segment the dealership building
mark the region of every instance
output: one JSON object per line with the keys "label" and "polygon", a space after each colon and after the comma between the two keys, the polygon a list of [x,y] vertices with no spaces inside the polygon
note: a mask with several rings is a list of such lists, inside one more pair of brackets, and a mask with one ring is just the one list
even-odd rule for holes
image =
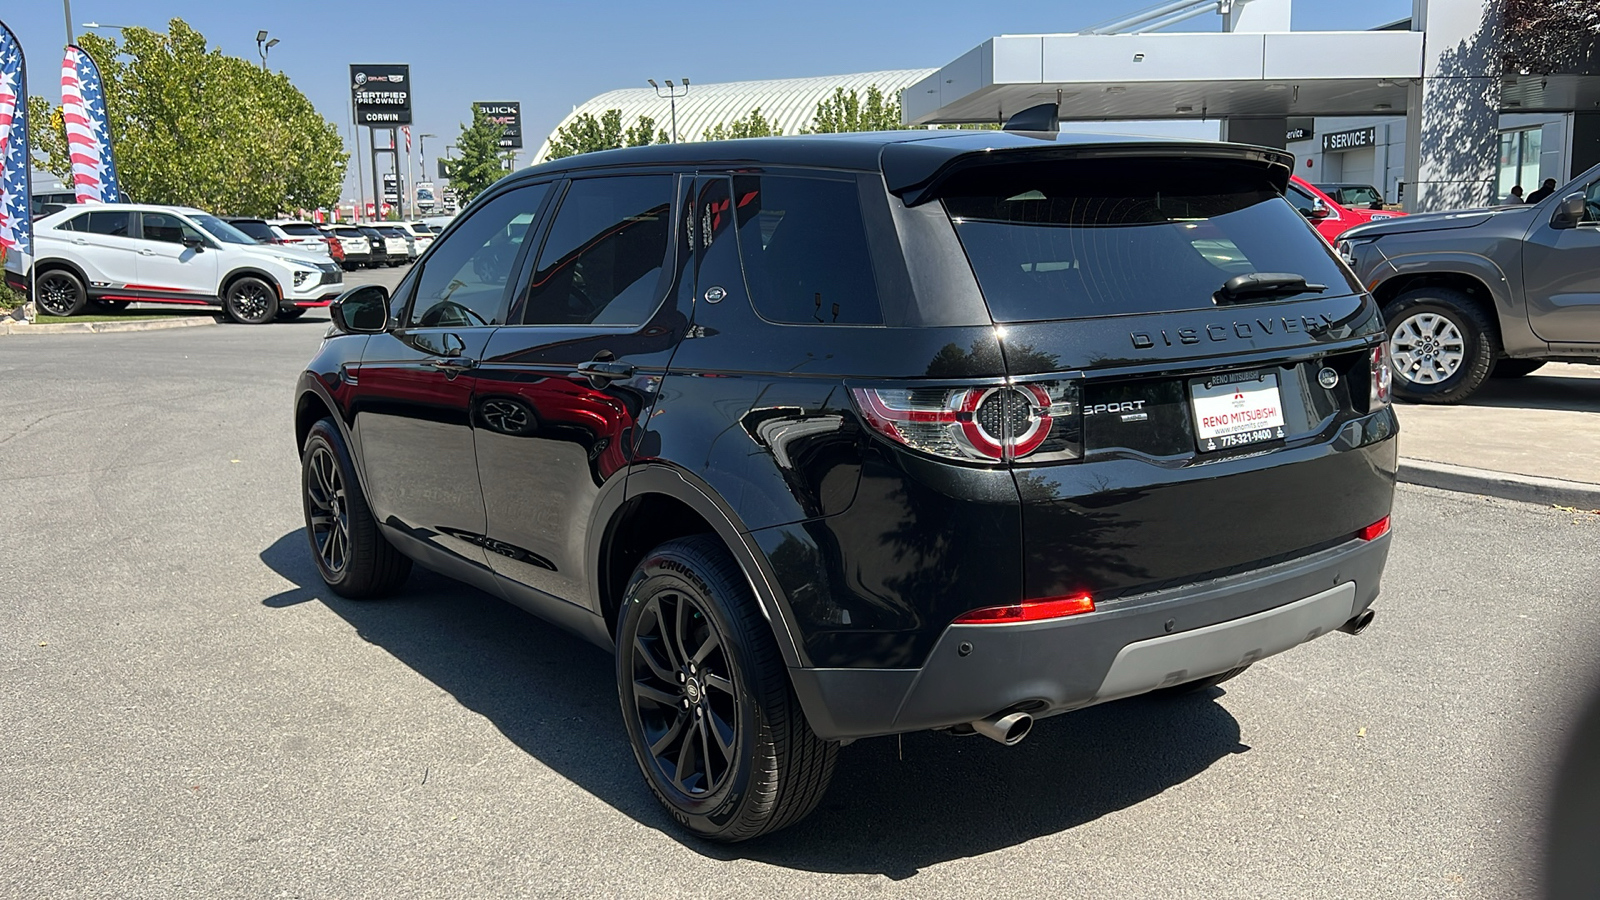
{"label": "dealership building", "polygon": [[[1056,102],[1064,129],[1145,133],[1239,141],[1283,148],[1295,153],[1297,172],[1308,181],[1370,184],[1413,212],[1494,204],[1516,184],[1531,192],[1546,177],[1562,183],[1600,161],[1600,66],[1546,75],[1504,69],[1500,0],[1414,0],[1411,17],[1367,31],[1291,31],[1292,0],[1178,0],[1074,33],[994,36],[936,69],[869,73],[848,76],[696,86],[677,105],[679,139],[698,140],[706,129],[759,109],[789,134],[806,125],[817,103],[838,88],[900,90],[905,124],[916,126],[1000,122],[1021,109]],[[672,108],[650,88],[606,93],[575,109],[562,126],[582,114],[621,108],[626,123],[643,113],[665,127]],[[1221,15],[1221,32],[1163,31],[1193,18]]]}

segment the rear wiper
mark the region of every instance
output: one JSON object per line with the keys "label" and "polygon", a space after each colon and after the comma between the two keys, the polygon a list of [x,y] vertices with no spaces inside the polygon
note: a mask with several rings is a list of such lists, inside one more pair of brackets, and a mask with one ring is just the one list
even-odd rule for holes
{"label": "rear wiper", "polygon": [[1327,290],[1327,285],[1308,284],[1303,276],[1292,273],[1276,273],[1256,272],[1235,276],[1227,280],[1214,295],[1216,304],[1234,303],[1302,293],[1320,293]]}

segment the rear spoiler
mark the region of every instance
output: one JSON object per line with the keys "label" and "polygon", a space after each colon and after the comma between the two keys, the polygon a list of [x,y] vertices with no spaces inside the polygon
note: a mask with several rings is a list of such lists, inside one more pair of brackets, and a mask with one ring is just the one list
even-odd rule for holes
{"label": "rear spoiler", "polygon": [[880,160],[887,187],[908,206],[916,206],[933,198],[940,184],[956,172],[975,167],[1019,162],[1140,157],[1178,157],[1188,159],[1226,159],[1259,164],[1266,168],[1270,179],[1281,193],[1286,187],[1296,158],[1286,151],[1249,145],[1216,142],[1120,139],[1106,135],[1001,132],[959,133],[951,138],[885,144]]}

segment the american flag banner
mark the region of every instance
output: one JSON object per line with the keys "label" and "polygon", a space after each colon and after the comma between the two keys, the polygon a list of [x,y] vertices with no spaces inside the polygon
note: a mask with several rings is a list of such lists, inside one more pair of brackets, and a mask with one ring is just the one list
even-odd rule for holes
{"label": "american flag banner", "polygon": [[5,267],[17,276],[27,272],[32,241],[32,219],[30,205],[30,156],[27,137],[27,96],[25,63],[20,45],[11,30],[0,21],[0,252],[6,259]]}
{"label": "american flag banner", "polygon": [[402,126],[401,130],[402,130],[404,136],[406,153],[409,156],[412,144],[411,137],[411,130],[409,126]]}
{"label": "american flag banner", "polygon": [[62,78],[63,115],[69,146],[77,202],[122,202],[114,160],[100,73],[91,57],[79,47],[68,45],[63,63]]}

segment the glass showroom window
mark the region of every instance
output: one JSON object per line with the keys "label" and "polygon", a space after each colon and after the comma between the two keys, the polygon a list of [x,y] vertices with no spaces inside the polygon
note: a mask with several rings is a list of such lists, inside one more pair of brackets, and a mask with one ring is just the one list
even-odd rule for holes
{"label": "glass showroom window", "polygon": [[1540,161],[1542,146],[1542,129],[1536,128],[1523,130],[1502,132],[1500,136],[1500,149],[1498,187],[1498,195],[1501,199],[1508,197],[1513,186],[1522,185],[1525,196],[1538,188],[1540,181]]}

